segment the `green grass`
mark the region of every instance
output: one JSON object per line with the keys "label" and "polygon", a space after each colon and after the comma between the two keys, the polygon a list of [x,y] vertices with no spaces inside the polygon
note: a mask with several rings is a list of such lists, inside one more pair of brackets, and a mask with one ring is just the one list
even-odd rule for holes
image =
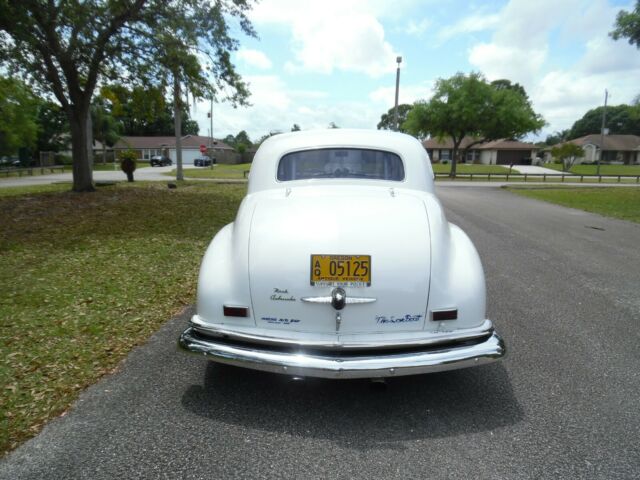
{"label": "green grass", "polygon": [[68,184],[0,190],[0,339],[0,453],[9,450],[38,432],[43,424],[64,412],[84,388],[106,373],[113,371],[121,360],[133,347],[142,343],[168,318],[193,302],[198,268],[208,242],[223,225],[232,221],[246,186],[180,183],[177,189],[169,190],[161,183],[135,184],[122,183],[87,194],[70,193]]}
{"label": "green grass", "polygon": [[512,192],[524,196],[590,212],[621,219],[640,223],[640,188],[629,187],[613,188],[547,188],[543,187],[537,188],[507,188]]}
{"label": "green grass", "polygon": [[[509,173],[509,168],[496,165],[486,165],[464,164],[458,164],[456,168],[457,173],[467,174],[474,173],[472,174],[503,173]],[[435,173],[449,173],[451,169],[451,164],[431,164]]]}
{"label": "green grass", "polygon": [[[244,179],[244,171],[248,171],[251,167],[251,163],[245,163],[243,164],[228,165],[226,164],[218,164],[212,168],[208,167],[203,167],[185,168],[184,171],[185,178],[208,178],[231,179]],[[175,169],[170,172],[164,174],[166,175],[175,177],[176,173]]]}
{"label": "green grass", "polygon": [[[68,192],[71,188],[71,182],[67,183],[61,183],[41,185],[18,186],[12,187],[4,187],[0,188],[0,198],[5,197],[11,197],[32,194],[62,192]],[[0,233],[2,230],[0,227]]]}
{"label": "green grass", "polygon": [[[600,171],[601,175],[640,175],[640,165],[600,165]],[[570,169],[570,173],[581,175],[596,175],[597,165],[575,165]],[[562,173],[562,165],[560,164],[549,163],[544,165],[544,167],[556,170]]]}
{"label": "green grass", "polygon": [[[112,162],[107,162],[106,164],[102,164],[99,158],[94,162],[93,171],[114,171],[114,167]],[[137,168],[143,168],[151,166],[148,161],[143,161],[137,160]],[[120,171],[119,165],[117,165],[116,171]],[[69,165],[69,171],[71,171],[71,167]]]}

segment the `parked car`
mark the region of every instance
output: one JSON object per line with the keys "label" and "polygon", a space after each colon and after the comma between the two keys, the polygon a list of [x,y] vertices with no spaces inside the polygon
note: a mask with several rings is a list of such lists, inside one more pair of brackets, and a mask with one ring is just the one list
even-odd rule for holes
{"label": "parked car", "polygon": [[396,132],[338,129],[278,134],[265,141],[257,151],[249,173],[248,194],[241,203],[234,222],[222,228],[214,237],[203,258],[198,281],[197,311],[178,341],[182,348],[216,362],[295,376],[338,378],[371,378],[435,372],[485,364],[503,358],[506,346],[485,313],[485,278],[478,253],[468,236],[458,227],[448,222],[435,193],[432,167],[424,147],[413,137]]}
{"label": "parked car", "polygon": [[13,168],[22,167],[21,163],[19,159],[14,157],[12,157],[4,156],[0,158],[0,168],[8,168],[15,167]]}
{"label": "parked car", "polygon": [[211,166],[211,165],[216,163],[215,159],[213,159],[207,156],[203,156],[196,158],[194,161],[194,166],[198,167],[198,166],[202,167]]}
{"label": "parked car", "polygon": [[169,157],[157,155],[158,156],[152,156],[150,160],[150,165],[151,167],[158,166],[168,166],[172,165],[172,161]]}

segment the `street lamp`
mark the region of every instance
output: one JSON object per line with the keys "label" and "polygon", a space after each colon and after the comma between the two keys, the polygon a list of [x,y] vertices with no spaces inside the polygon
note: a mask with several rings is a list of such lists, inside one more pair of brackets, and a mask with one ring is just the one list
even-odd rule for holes
{"label": "street lamp", "polygon": [[602,116],[601,135],[600,155],[597,160],[597,170],[596,174],[600,176],[600,164],[603,159],[604,147],[604,140],[606,120],[606,113],[608,96],[608,92],[605,88],[605,96],[604,107]]}
{"label": "street lamp", "polygon": [[399,130],[398,107],[399,91],[400,69],[400,65],[402,61],[402,57],[398,55],[396,59],[397,65],[396,85],[395,94],[394,120],[395,131]]}

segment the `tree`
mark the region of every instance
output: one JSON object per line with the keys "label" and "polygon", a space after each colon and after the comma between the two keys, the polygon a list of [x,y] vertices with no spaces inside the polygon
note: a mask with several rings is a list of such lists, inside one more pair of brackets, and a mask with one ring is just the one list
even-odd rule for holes
{"label": "tree", "polygon": [[572,143],[563,143],[563,144],[556,146],[551,149],[551,154],[553,158],[560,160],[563,166],[563,171],[568,172],[571,168],[577,159],[584,156],[584,152],[582,148]]}
{"label": "tree", "polygon": [[497,90],[505,90],[505,89],[514,91],[518,93],[523,96],[529,102],[529,98],[527,93],[523,86],[518,83],[513,83],[507,79],[499,79],[491,82],[491,86],[492,86]]}
{"label": "tree", "polygon": [[625,37],[631,45],[636,45],[636,47],[640,49],[640,1],[637,0],[634,10],[630,12],[623,10],[618,12],[614,26],[616,28],[609,34],[615,41]]}
{"label": "tree", "polygon": [[440,139],[451,137],[453,144],[453,152],[450,177],[455,177],[461,142],[467,135],[476,139],[467,146],[464,153],[473,146],[484,142],[506,138],[512,139],[519,138],[528,133],[538,131],[545,123],[541,116],[535,113],[527,97],[521,93],[520,88],[505,88],[504,80],[497,85],[489,84],[481,74],[473,72],[468,75],[459,73],[448,79],[439,79],[436,83],[434,94],[429,102],[417,101],[407,115],[407,119],[403,125],[407,132],[419,137],[432,136]]}
{"label": "tree", "polygon": [[[606,111],[607,119],[607,126],[610,134],[625,134],[640,135],[640,115],[638,115],[640,109],[636,106],[621,104],[622,105],[608,106]],[[602,120],[603,106],[587,111],[583,117],[575,122],[570,130],[569,138],[576,138],[591,134],[596,134],[600,132],[602,125]]]}
{"label": "tree", "polygon": [[[395,125],[394,118],[395,107],[391,107],[385,114],[381,115],[380,121],[377,125],[378,130],[382,129],[387,130],[395,130]],[[406,120],[408,112],[412,109],[412,105],[408,104],[399,104],[398,107],[398,131],[405,132],[403,125]]]}
{"label": "tree", "polygon": [[38,131],[36,145],[36,152],[58,152],[66,149],[68,145],[69,135],[69,127],[67,117],[65,113],[59,105],[50,101],[41,101],[39,105],[37,119]]}
{"label": "tree", "polygon": [[38,100],[24,83],[16,79],[0,77],[0,155],[15,155],[20,147],[35,147],[37,135]]}
{"label": "tree", "polygon": [[336,129],[341,128],[337,125],[336,125],[333,121],[329,123],[328,128],[331,129]]}
{"label": "tree", "polygon": [[291,129],[291,132],[300,131],[301,131],[301,129],[299,125],[294,123]]}
{"label": "tree", "polygon": [[100,97],[94,103],[91,108],[91,113],[93,133],[93,138],[102,143],[103,150],[102,155],[102,164],[106,163],[106,151],[107,147],[113,147],[120,137],[121,125],[111,114]]}
{"label": "tree", "polygon": [[[160,86],[152,86],[148,87],[138,86],[131,88],[121,84],[109,84],[100,89],[100,96],[108,107],[112,116],[122,124],[122,136],[168,136],[174,134],[174,119],[170,101],[165,98],[165,90]],[[194,120],[190,119],[188,112],[185,110],[182,128],[182,135],[197,135],[199,131],[199,124]]]}
{"label": "tree", "polygon": [[546,146],[552,146],[566,141],[570,138],[569,135],[570,129],[565,129],[563,130],[557,131],[551,134],[547,135],[544,144]]}
{"label": "tree", "polygon": [[[96,0],[89,2],[66,0],[0,0],[0,58],[4,66],[23,75],[44,92],[52,92],[68,116],[71,133],[73,157],[73,190],[78,191],[94,191],[90,158],[90,107],[96,86],[107,79],[123,78],[132,83],[161,83],[167,72],[171,72],[175,84],[186,83],[210,97],[221,95],[235,104],[245,102],[249,93],[230,60],[230,51],[237,49],[239,43],[230,36],[228,21],[235,18],[244,34],[256,35],[246,15],[252,0],[232,0],[212,2],[201,0],[166,1],[162,0]],[[208,62],[206,76],[200,60],[204,56]]]}

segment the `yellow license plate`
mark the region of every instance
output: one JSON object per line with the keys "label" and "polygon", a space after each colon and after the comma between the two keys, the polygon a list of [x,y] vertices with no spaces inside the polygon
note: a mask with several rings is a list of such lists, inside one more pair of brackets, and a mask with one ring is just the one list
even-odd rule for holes
{"label": "yellow license plate", "polygon": [[371,285],[371,255],[325,255],[315,254],[311,256],[311,285],[318,286],[342,286],[359,287]]}

